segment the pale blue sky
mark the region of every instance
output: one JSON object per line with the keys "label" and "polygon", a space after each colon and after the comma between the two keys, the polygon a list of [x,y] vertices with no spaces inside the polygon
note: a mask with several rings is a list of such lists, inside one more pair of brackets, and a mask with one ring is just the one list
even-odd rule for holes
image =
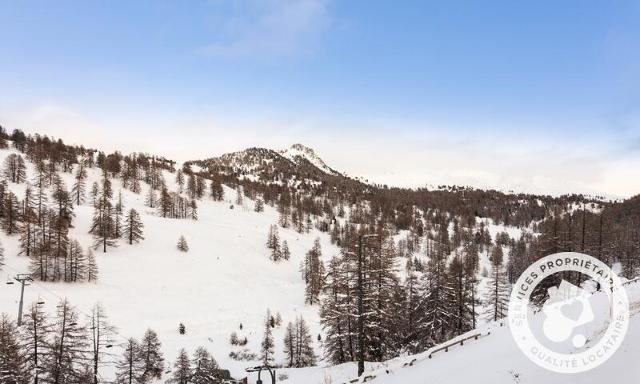
{"label": "pale blue sky", "polygon": [[70,141],[112,149],[157,151],[182,160],[257,145],[279,148],[298,141],[314,147],[332,166],[379,181],[403,185],[450,182],[545,192],[581,191],[628,195],[640,192],[637,174],[640,145],[640,4],[636,1],[425,1],[301,0],[118,1],[0,1],[0,85],[0,124],[59,136]]}

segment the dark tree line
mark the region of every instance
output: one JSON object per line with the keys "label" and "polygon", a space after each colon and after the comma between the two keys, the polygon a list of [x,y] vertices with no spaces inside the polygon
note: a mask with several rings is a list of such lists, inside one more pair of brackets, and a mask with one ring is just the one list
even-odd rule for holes
{"label": "dark tree line", "polygon": [[171,377],[167,383],[180,384],[217,384],[225,382],[217,362],[204,347],[198,347],[195,351],[192,358],[189,357],[185,349],[181,349],[174,365],[174,369]]}
{"label": "dark tree line", "polygon": [[174,192],[169,192],[167,188],[163,187],[156,202],[157,208],[159,215],[165,218],[173,218],[184,219],[189,218],[197,221],[198,215],[197,204],[195,199],[190,199],[182,196],[178,193]]}
{"label": "dark tree line", "polygon": [[[495,253],[501,252],[501,247],[483,239],[485,230],[480,226],[464,228],[458,225],[450,234],[448,222],[438,225],[430,223],[419,242],[410,234],[396,243],[392,225],[365,227],[346,222],[341,228],[336,243],[340,243],[342,254],[331,258],[321,279],[320,311],[323,328],[326,334],[324,341],[326,358],[336,364],[359,360],[361,353],[366,361],[383,361],[405,352],[416,353],[474,328],[477,322],[479,305],[483,302],[487,308],[494,308],[498,302],[499,313],[496,319],[504,317],[500,300],[482,299],[478,294],[478,260],[481,249],[491,247]],[[495,267],[504,272],[503,261],[496,258]],[[500,299],[509,286],[500,286]]]}
{"label": "dark tree line", "polygon": [[316,365],[317,358],[313,349],[312,342],[312,337],[309,329],[305,321],[302,317],[298,317],[294,322],[289,322],[286,327],[284,341],[284,352],[287,357],[287,366],[299,368],[304,367]]}
{"label": "dark tree line", "polygon": [[0,382],[10,384],[28,384],[32,383],[55,384],[80,384],[97,383],[105,366],[116,361],[118,369],[116,378],[118,383],[148,383],[161,378],[165,367],[161,349],[161,344],[156,333],[149,328],[140,342],[131,339],[122,346],[123,352],[121,359],[109,352],[116,346],[116,329],[109,324],[104,309],[97,303],[90,314],[83,317],[66,299],[59,302],[55,316],[49,317],[37,302],[28,307],[22,326],[18,327],[8,315],[2,314],[0,318]]}

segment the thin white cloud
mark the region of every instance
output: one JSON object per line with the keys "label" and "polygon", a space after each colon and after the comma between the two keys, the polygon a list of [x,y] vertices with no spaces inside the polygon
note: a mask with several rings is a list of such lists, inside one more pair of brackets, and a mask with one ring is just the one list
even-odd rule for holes
{"label": "thin white cloud", "polygon": [[233,3],[233,15],[223,23],[223,29],[218,40],[203,48],[205,54],[217,57],[266,60],[310,54],[318,47],[322,33],[329,26],[328,0],[238,0]]}
{"label": "thin white cloud", "polygon": [[66,120],[79,118],[78,114],[74,112],[64,108],[56,104],[50,103],[45,103],[36,107],[31,111],[30,116],[30,120],[35,123],[44,122],[50,122],[52,119],[57,120],[61,119]]}
{"label": "thin white cloud", "polygon": [[44,135],[63,140],[67,143],[108,150],[116,150],[118,143],[109,137],[112,130],[106,129],[100,124],[93,120],[87,118],[73,109],[55,102],[43,102],[33,105],[16,105],[0,108],[0,120],[7,130],[20,129],[27,133]]}

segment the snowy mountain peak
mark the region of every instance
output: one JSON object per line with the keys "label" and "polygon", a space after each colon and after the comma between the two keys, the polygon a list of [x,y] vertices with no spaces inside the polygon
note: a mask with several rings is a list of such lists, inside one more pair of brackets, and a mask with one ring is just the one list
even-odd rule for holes
{"label": "snowy mountain peak", "polygon": [[287,149],[280,151],[281,155],[297,164],[298,164],[301,158],[306,160],[324,172],[329,174],[336,175],[339,173],[328,166],[326,164],[315,152],[313,149],[302,144],[297,143],[292,145]]}
{"label": "snowy mountain peak", "polygon": [[303,180],[318,182],[327,181],[327,178],[339,178],[341,182],[346,180],[346,176],[336,171],[330,167],[317,155],[313,149],[298,143],[284,150],[275,150],[266,148],[254,147],[234,152],[226,153],[222,155],[203,160],[188,161],[185,165],[201,171],[240,175],[244,178],[267,181],[275,181],[285,179],[302,181]]}
{"label": "snowy mountain peak", "polygon": [[291,145],[289,149],[287,150],[282,151],[282,152],[293,151],[297,151],[302,152],[310,156],[312,156],[316,157],[315,151],[311,148],[304,145],[300,143],[296,143],[296,144]]}

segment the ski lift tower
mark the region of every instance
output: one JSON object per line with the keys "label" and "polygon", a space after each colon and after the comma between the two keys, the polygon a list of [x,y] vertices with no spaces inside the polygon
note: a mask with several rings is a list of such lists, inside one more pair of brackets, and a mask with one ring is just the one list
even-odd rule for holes
{"label": "ski lift tower", "polygon": [[[19,305],[19,309],[17,321],[17,325],[21,327],[22,321],[23,303],[24,289],[25,285],[29,285],[29,283],[33,281],[31,275],[27,274],[19,274],[13,279],[21,284],[21,291]],[[14,284],[14,282],[10,281],[6,284]]]}
{"label": "ski lift tower", "polygon": [[261,371],[264,370],[268,370],[269,373],[271,378],[271,383],[274,384],[276,383],[276,373],[275,368],[266,365],[262,366],[259,366],[245,369],[246,372],[258,372],[258,379],[256,383],[257,384],[263,384],[263,382],[261,379]]}

